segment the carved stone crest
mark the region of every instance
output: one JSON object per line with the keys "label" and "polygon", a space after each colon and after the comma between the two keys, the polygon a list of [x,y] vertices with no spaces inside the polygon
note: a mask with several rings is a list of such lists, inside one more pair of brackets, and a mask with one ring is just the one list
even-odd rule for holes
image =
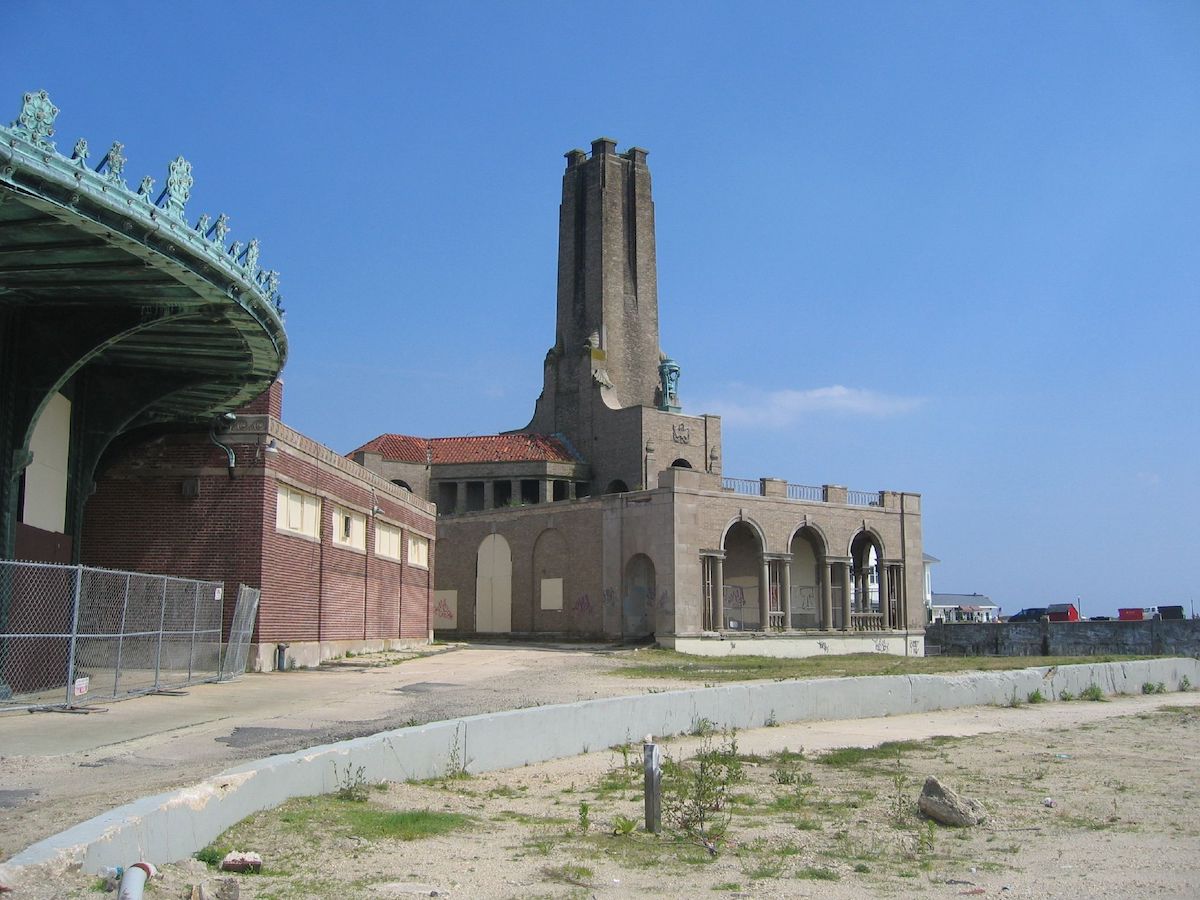
{"label": "carved stone crest", "polygon": [[687,422],[680,422],[672,425],[672,439],[674,443],[686,445],[690,443],[690,428]]}

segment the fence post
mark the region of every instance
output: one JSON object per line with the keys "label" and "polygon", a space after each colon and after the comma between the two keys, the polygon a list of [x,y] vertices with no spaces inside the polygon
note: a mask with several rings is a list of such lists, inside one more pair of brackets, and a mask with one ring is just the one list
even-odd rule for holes
{"label": "fence post", "polygon": [[645,827],[647,831],[658,834],[661,830],[661,786],[662,764],[661,748],[654,743],[651,735],[647,735],[644,745],[644,780],[645,802]]}
{"label": "fence post", "polygon": [[120,678],[123,647],[123,639],[127,613],[131,576],[127,572],[125,580],[125,591],[118,635],[118,645],[114,675],[113,697],[117,698],[118,694]]}
{"label": "fence post", "polygon": [[188,682],[191,683],[194,666],[194,658],[196,639],[196,632],[200,594],[200,585],[198,581],[193,584],[193,616],[191,632],[191,641],[189,655]]}
{"label": "fence post", "polygon": [[167,599],[167,578],[163,575],[160,608],[160,621],[158,631],[158,640],[156,652],[154,687],[155,691],[159,690],[159,686],[161,666],[161,655],[165,617],[165,611]]}
{"label": "fence post", "polygon": [[70,638],[68,663],[67,668],[65,705],[69,707],[73,705],[73,695],[76,649],[79,614],[81,602],[82,565],[77,565],[75,569],[74,599],[72,617],[72,626]]}

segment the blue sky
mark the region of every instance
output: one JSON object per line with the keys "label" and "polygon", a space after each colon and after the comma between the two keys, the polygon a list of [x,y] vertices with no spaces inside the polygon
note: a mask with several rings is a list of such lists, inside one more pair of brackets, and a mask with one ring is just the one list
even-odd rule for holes
{"label": "blue sky", "polygon": [[725,415],[725,474],[921,492],[926,550],[939,558],[935,590],[987,593],[1008,611],[1081,597],[1085,614],[1200,599],[1192,515],[1200,506],[1197,469],[1200,312],[1200,5],[1193,3],[419,3],[23,3],[8,9],[0,74],[12,120],[24,91],[45,88],[59,107],[59,149],[83,135],[96,150],[122,139],[133,184],[182,152],[195,166],[189,214],[228,212],[236,239],[261,238],[264,265],[280,270],[291,346],[285,405],[287,422],[343,453],[385,430],[436,436],[522,427],[541,388],[541,359],[553,340],[557,213],[564,152],[602,135],[649,149],[656,205],[662,347],[681,363],[684,410]]}

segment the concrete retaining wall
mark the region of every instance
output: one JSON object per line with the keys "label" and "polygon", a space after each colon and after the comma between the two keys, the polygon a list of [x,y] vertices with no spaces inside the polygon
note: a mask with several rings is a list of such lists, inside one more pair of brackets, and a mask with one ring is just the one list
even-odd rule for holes
{"label": "concrete retaining wall", "polygon": [[925,644],[939,646],[943,652],[954,655],[1038,656],[1043,655],[1091,656],[1111,654],[1130,655],[1163,655],[1200,656],[1200,620],[1026,622],[1018,623],[939,623],[926,626]]}
{"label": "concrete retaining wall", "polygon": [[1048,700],[1098,684],[1106,694],[1139,693],[1145,682],[1163,682],[1169,690],[1178,690],[1183,678],[1200,687],[1200,661],[1188,658],[1026,669],[999,672],[825,679],[748,684],[605,699],[487,714],[391,731],[249,763],[185,789],[138,800],[35,844],[0,866],[0,879],[9,884],[33,877],[37,869],[81,865],[87,873],[144,859],[160,864],[187,858],[244,817],[292,798],[332,792],[338,788],[338,773],[361,765],[369,782],[435,778],[460,765],[473,772],[510,768],[641,740],[644,735],[669,736],[693,731],[701,718],[718,727],[757,728],[767,723],[882,716],[968,706],[1001,704],[1039,689]]}

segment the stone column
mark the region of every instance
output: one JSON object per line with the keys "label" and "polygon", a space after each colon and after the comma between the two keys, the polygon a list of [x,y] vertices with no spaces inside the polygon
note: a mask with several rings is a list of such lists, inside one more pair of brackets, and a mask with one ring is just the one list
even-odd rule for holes
{"label": "stone column", "polygon": [[723,595],[723,557],[715,555],[712,559],[713,570],[712,575],[713,596],[715,615],[715,630],[720,631],[724,629]]}
{"label": "stone column", "polygon": [[511,488],[510,501],[514,504],[519,505],[522,503],[521,484],[521,479],[514,479],[510,481]]}
{"label": "stone column", "polygon": [[822,631],[832,631],[832,593],[833,567],[832,563],[824,562],[823,567],[823,576],[821,586],[821,618],[820,627]]}
{"label": "stone column", "polygon": [[765,632],[769,630],[770,612],[770,584],[769,561],[764,554],[760,559],[759,586],[760,630]]}
{"label": "stone column", "polygon": [[897,614],[899,619],[899,627],[904,630],[908,630],[908,612],[907,594],[905,588],[904,568],[902,564],[898,564],[894,567],[893,581],[896,591]]}
{"label": "stone column", "polygon": [[484,481],[483,492],[483,509],[495,509],[495,483],[491,480]]}
{"label": "stone column", "polygon": [[549,480],[539,479],[538,486],[538,503],[548,503],[553,501],[553,482]]}
{"label": "stone column", "polygon": [[466,482],[454,482],[455,488],[455,499],[454,510],[456,514],[462,514],[466,509]]}
{"label": "stone column", "polygon": [[880,602],[880,610],[883,615],[884,629],[893,629],[895,625],[895,616],[889,596],[889,589],[888,566],[879,562],[878,567],[878,586]]}
{"label": "stone column", "polygon": [[791,591],[790,566],[790,559],[780,559],[781,573],[780,585],[781,601],[784,618],[784,626],[785,630],[791,630],[792,624],[790,607]]}
{"label": "stone column", "polygon": [[839,576],[842,589],[842,631],[851,631],[852,623],[852,597],[850,563],[843,561],[835,564],[839,570]]}

